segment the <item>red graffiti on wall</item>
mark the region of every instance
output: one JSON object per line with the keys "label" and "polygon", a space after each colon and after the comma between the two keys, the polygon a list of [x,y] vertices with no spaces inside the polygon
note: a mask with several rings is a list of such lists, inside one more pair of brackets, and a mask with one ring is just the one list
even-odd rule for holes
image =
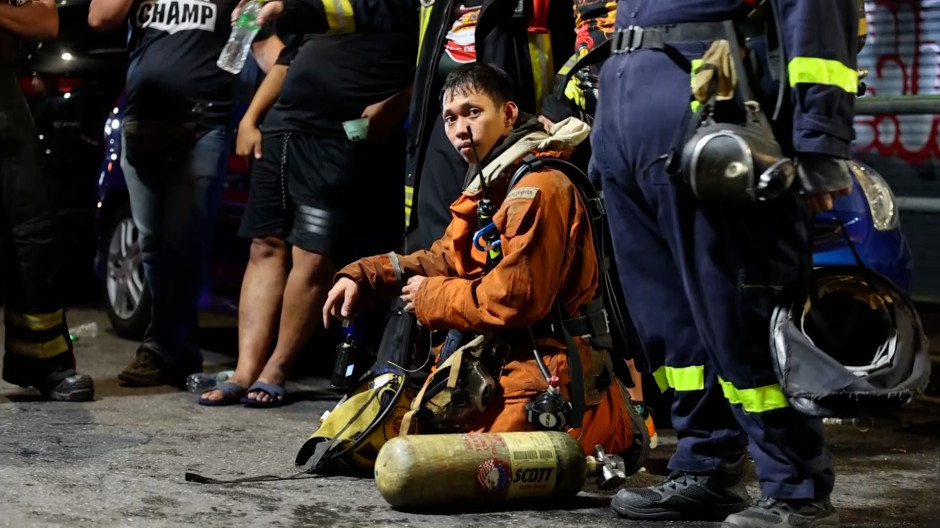
{"label": "red graffiti on wall", "polygon": [[[860,67],[870,67],[868,95],[923,95],[940,93],[940,44],[925,32],[925,11],[930,11],[935,18],[940,7],[936,2],[925,0],[878,0],[865,3],[868,14],[868,48],[862,51],[859,62]],[[876,153],[881,156],[901,158],[911,164],[921,164],[933,158],[940,158],[940,146],[937,141],[940,136],[940,115],[910,116],[885,115],[871,116],[858,115],[855,122],[858,139],[855,144],[855,152]],[[900,79],[901,90],[878,94],[879,80],[890,78]],[[936,72],[929,87],[922,77],[922,73]]]}

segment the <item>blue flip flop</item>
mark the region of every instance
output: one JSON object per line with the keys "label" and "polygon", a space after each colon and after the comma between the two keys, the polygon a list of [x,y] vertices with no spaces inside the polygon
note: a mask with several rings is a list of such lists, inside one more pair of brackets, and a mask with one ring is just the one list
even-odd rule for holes
{"label": "blue flip flop", "polygon": [[[240,401],[247,407],[256,408],[267,408],[278,407],[287,403],[287,394],[284,385],[276,385],[257,381],[249,387]],[[254,399],[247,398],[247,393],[256,391],[265,393],[270,396],[270,401],[261,401]]]}
{"label": "blue flip flop", "polygon": [[[232,382],[227,381],[222,383],[214,389],[206,390],[198,400],[198,404],[206,406],[225,406],[238,404],[249,390]],[[217,400],[210,400],[205,398],[204,395],[213,390],[218,390],[222,393],[222,398]]]}

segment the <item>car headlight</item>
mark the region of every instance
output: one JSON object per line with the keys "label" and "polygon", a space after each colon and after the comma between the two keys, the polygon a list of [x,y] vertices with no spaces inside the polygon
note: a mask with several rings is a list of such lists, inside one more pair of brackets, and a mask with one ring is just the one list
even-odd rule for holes
{"label": "car headlight", "polygon": [[[105,127],[104,131],[106,136],[110,136],[112,133],[120,130],[121,123],[118,118],[113,118],[109,117],[106,121]],[[114,108],[112,112],[114,114],[118,114],[118,108]]]}
{"label": "car headlight", "polygon": [[851,160],[849,164],[864,194],[870,209],[875,229],[881,231],[893,230],[899,228],[899,218],[896,201],[892,191],[888,184],[879,174],[869,167]]}

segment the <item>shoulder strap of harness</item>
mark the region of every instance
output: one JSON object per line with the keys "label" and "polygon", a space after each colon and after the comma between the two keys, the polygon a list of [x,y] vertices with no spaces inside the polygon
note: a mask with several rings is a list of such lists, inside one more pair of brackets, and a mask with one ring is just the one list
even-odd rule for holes
{"label": "shoulder strap of harness", "polygon": [[609,232],[603,198],[582,170],[568,161],[548,157],[540,158],[530,155],[524,158],[521,165],[512,176],[509,185],[510,190],[528,173],[549,168],[557,170],[565,174],[577,189],[590,214],[595,251],[600,269],[600,282],[597,296],[583,308],[583,316],[564,320],[565,329],[573,335],[587,335],[598,337],[608,334],[620,334],[621,338],[625,335],[626,321],[623,315],[621,295],[615,295],[612,289],[611,270],[614,266],[606,251]]}
{"label": "shoulder strap of harness", "polygon": [[[565,313],[560,303],[556,302],[556,314],[566,341],[571,380],[572,427],[580,427],[583,416],[585,396],[579,352],[572,336],[587,336],[609,342],[605,347],[627,360],[634,355],[628,346],[628,322],[624,316],[625,308],[617,282],[611,279],[612,262],[606,255],[606,241],[610,238],[603,199],[586,174],[575,165],[562,159],[549,157],[537,158],[530,154],[524,158],[508,184],[510,190],[528,173],[549,168],[564,173],[577,189],[590,214],[595,251],[600,269],[598,289],[594,299],[582,308],[582,316],[574,318]],[[614,372],[628,388],[634,386],[624,361],[614,361]]]}

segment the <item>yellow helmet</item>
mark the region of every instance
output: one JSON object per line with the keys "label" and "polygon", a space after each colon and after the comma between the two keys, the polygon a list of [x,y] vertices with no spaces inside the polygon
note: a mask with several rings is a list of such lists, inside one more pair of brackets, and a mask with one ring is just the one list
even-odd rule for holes
{"label": "yellow helmet", "polygon": [[413,394],[406,386],[406,376],[397,369],[382,369],[368,376],[333,408],[321,417],[319,426],[302,446],[294,462],[313,473],[336,469],[335,463],[342,462],[356,470],[372,471],[379,451],[386,442],[399,434],[402,418],[410,408]]}

